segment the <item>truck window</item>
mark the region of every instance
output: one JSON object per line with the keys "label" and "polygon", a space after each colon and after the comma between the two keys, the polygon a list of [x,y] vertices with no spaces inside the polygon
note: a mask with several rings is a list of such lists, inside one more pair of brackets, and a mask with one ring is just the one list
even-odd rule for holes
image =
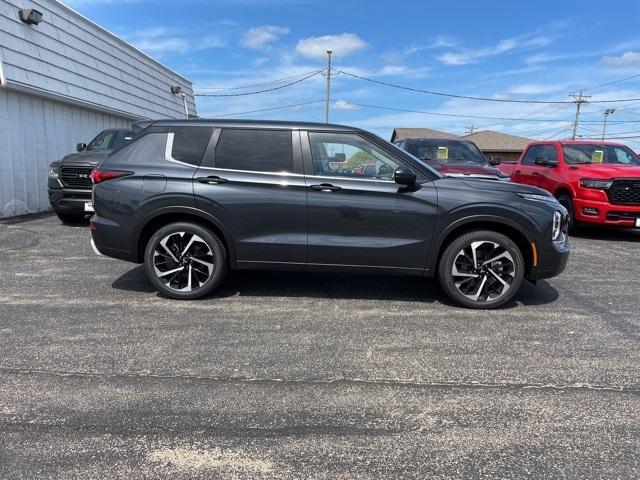
{"label": "truck window", "polygon": [[535,157],[543,157],[546,145],[534,145],[529,147],[522,161],[522,165],[535,165]]}

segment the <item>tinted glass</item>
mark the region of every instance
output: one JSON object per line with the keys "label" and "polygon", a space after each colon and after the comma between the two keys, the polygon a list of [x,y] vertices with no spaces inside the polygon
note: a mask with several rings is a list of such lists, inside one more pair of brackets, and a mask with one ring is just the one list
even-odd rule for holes
{"label": "tinted glass", "polygon": [[602,145],[594,144],[577,144],[573,145],[563,145],[562,148],[565,162],[571,164],[597,164],[602,163],[624,165],[640,165],[640,159],[629,148],[621,146]]}
{"label": "tinted glass", "polygon": [[150,133],[137,138],[112,154],[110,158],[115,161],[119,161],[135,164],[155,164],[164,161],[167,141],[167,133]]}
{"label": "tinted glass", "polygon": [[406,147],[408,152],[414,156],[424,161],[430,162],[464,164],[486,164],[486,159],[475,144],[468,142],[440,139],[434,139],[432,140],[418,140],[408,141]]}
{"label": "tinted glass", "polygon": [[87,147],[87,150],[98,150],[113,149],[117,148],[131,139],[134,133],[130,130],[107,130],[109,131],[104,131],[99,134],[91,141]]}
{"label": "tinted glass", "polygon": [[115,149],[126,143],[132,139],[134,134],[132,130],[121,130],[123,131],[118,131],[115,137],[111,148]]}
{"label": "tinted glass", "polygon": [[265,130],[243,129],[222,129],[215,153],[215,167],[228,169],[267,172],[293,172],[292,133],[288,130]]}
{"label": "tinted glass", "polygon": [[402,165],[374,144],[356,134],[310,132],[309,137],[316,175],[364,178],[383,180],[392,180],[395,169]]}
{"label": "tinted glass", "polygon": [[210,138],[212,131],[212,127],[197,127],[180,127],[172,128],[174,135],[172,154],[172,158],[178,161],[188,163],[192,165],[200,165]]}
{"label": "tinted glass", "polygon": [[535,157],[542,157],[546,146],[540,145],[535,145],[528,149],[522,162],[525,165],[535,165]]}

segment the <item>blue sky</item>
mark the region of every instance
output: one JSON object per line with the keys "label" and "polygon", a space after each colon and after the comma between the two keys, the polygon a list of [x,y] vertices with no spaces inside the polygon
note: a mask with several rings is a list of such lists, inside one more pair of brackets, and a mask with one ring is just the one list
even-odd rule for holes
{"label": "blue sky", "polygon": [[[636,1],[469,1],[447,2],[410,1],[248,0],[67,0],[67,4],[193,81],[196,93],[239,93],[262,88],[226,89],[297,76],[324,68],[326,48],[333,48],[335,68],[377,80],[428,90],[492,98],[566,100],[583,87],[592,100],[640,98],[640,78],[619,81],[640,73],[640,2]],[[462,134],[472,123],[475,129],[493,129],[535,138],[566,137],[575,109],[574,105],[538,105],[497,103],[446,98],[405,91],[339,75],[332,82],[331,122],[360,126],[388,138],[394,127],[428,127]],[[317,75],[294,86],[259,95],[227,98],[197,98],[198,113],[204,117],[232,115],[244,112],[310,102],[315,103],[236,117],[323,121],[324,77]],[[619,137],[640,134],[640,102],[586,105],[579,134],[597,137],[605,108],[615,107],[608,132]],[[383,107],[454,114],[532,119],[538,122],[445,117],[357,106],[353,103]],[[640,148],[631,138],[630,145]]]}

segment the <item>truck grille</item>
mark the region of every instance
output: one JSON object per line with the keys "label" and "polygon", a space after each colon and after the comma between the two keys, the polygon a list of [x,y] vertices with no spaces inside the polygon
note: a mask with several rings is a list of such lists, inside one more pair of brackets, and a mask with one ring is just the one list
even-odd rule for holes
{"label": "truck grille", "polygon": [[68,187],[91,188],[92,184],[91,173],[93,169],[92,167],[62,167],[60,171],[60,178],[63,184]]}

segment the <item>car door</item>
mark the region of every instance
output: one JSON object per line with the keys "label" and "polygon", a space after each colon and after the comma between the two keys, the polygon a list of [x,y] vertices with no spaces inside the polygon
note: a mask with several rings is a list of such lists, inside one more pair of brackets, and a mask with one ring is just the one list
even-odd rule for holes
{"label": "car door", "polygon": [[515,182],[535,186],[539,186],[540,182],[541,167],[535,164],[535,158],[543,156],[546,146],[544,145],[532,145],[527,150],[523,158],[521,163],[517,165],[512,176],[512,180]]}
{"label": "car door", "polygon": [[537,186],[552,193],[554,193],[557,182],[555,171],[557,167],[558,157],[557,148],[555,144],[546,144],[542,152],[542,157],[550,164],[546,165],[538,165]]}
{"label": "car door", "polygon": [[197,206],[206,211],[221,221],[232,237],[239,267],[251,268],[269,264],[287,264],[304,268],[306,260],[306,187],[302,170],[299,133],[290,129],[234,128],[216,129],[201,166],[194,176],[194,190]]}
{"label": "car door", "polygon": [[354,269],[404,270],[415,273],[423,272],[432,238],[437,210],[437,192],[431,181],[424,181],[411,187],[401,186],[393,181],[393,173],[397,167],[411,168],[392,153],[392,149],[354,132],[332,132],[310,131],[301,133],[308,197],[307,223],[308,227],[308,269],[332,267]]}

